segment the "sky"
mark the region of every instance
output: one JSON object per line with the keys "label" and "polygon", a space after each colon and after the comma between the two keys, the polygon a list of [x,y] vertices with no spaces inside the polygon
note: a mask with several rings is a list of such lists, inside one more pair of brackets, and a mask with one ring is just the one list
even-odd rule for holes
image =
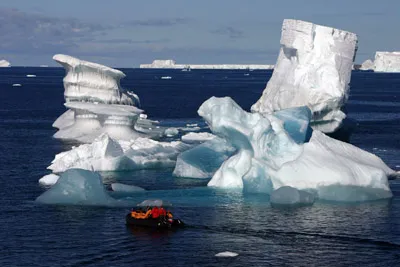
{"label": "sky", "polygon": [[173,59],[179,64],[275,64],[279,52],[281,28],[284,19],[299,19],[356,33],[359,40],[356,62],[360,63],[369,58],[374,58],[375,51],[400,51],[400,0],[283,0],[247,0],[205,0],[197,1],[175,0],[107,0],[70,0],[66,1],[44,0],[0,0],[0,59],[6,59],[14,66],[37,66],[42,65],[57,66],[51,56],[61,53],[114,67],[137,67],[141,64],[150,63],[155,59]]}

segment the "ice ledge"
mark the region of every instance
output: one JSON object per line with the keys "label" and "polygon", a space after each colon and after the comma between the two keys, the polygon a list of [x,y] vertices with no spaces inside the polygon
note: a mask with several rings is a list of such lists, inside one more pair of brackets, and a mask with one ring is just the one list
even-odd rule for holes
{"label": "ice ledge", "polygon": [[374,67],[374,71],[377,72],[400,72],[400,52],[387,52],[377,51],[375,55]]}

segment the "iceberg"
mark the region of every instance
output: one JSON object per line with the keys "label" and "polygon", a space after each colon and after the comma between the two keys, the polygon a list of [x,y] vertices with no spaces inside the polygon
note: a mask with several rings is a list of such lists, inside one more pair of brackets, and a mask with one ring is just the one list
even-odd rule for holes
{"label": "iceberg", "polygon": [[374,67],[374,71],[377,72],[400,72],[400,52],[385,52],[377,51],[375,55]]}
{"label": "iceberg", "polygon": [[108,104],[114,104],[135,105],[138,99],[130,92],[123,89],[120,85],[120,79],[124,78],[125,74],[120,71],[103,65],[82,60],[67,55],[57,54],[52,58],[66,69],[66,74],[63,80],[65,90],[64,94],[66,102],[73,101],[98,102]]}
{"label": "iceberg", "polygon": [[179,141],[167,142],[160,142],[147,138],[142,137],[131,141],[125,141],[113,139],[108,134],[102,134],[93,142],[89,144],[83,144],[68,151],[62,152],[56,155],[52,163],[48,168],[55,173],[60,173],[73,168],[77,168],[96,171],[120,171],[144,169],[170,167],[174,167],[178,154],[192,147],[191,145],[183,143]]}
{"label": "iceberg", "polygon": [[[246,192],[271,194],[275,190],[287,185],[298,190],[314,191],[318,199],[341,201],[360,201],[386,198],[390,198],[392,194],[388,183],[388,176],[395,173],[379,158],[350,144],[339,141],[329,137],[320,131],[313,130],[310,138],[304,120],[311,113],[304,107],[292,108],[285,111],[285,116],[271,114],[247,113],[229,97],[221,98],[212,97],[201,105],[198,111],[199,115],[208,123],[213,134],[228,141],[237,150],[234,154],[224,161],[209,182],[208,186],[224,188],[239,188]],[[357,188],[351,191],[359,194],[341,194],[344,188]],[[299,115],[300,119],[298,123],[293,123]],[[289,119],[290,113],[294,115]]]}
{"label": "iceberg", "polygon": [[311,205],[314,203],[315,199],[313,194],[306,191],[300,190],[296,190],[298,189],[288,186],[283,186],[273,191],[270,196],[270,201],[271,205],[276,207],[285,206],[300,206]]}
{"label": "iceberg", "polygon": [[36,198],[36,202],[47,204],[92,205],[99,205],[106,206],[115,204],[118,201],[109,196],[104,188],[101,176],[97,173],[80,169],[70,169],[62,174],[56,183],[49,189],[38,197]]}
{"label": "iceberg", "polygon": [[127,141],[141,137],[148,136],[157,137],[163,135],[163,129],[153,128],[152,121],[145,119],[141,119],[139,127],[135,127],[140,115],[144,111],[137,107],[140,103],[138,96],[132,92],[124,89],[120,85],[120,80],[126,76],[123,72],[98,64],[78,59],[67,55],[57,54],[52,58],[65,68],[66,74],[63,80],[65,90],[64,94],[67,111],[63,114],[54,122],[53,127],[58,128],[58,132],[54,134],[54,137],[60,139],[70,139],[85,143],[89,143],[104,132],[116,139]]}
{"label": "iceberg", "polygon": [[374,68],[374,62],[372,60],[368,59],[366,60],[362,63],[360,68],[358,69],[363,70],[373,70]]}
{"label": "iceberg", "polygon": [[0,67],[10,67],[11,66],[10,62],[7,62],[9,61],[2,59],[4,60],[0,60]]}
{"label": "iceberg", "polygon": [[280,51],[273,74],[266,87],[261,97],[251,108],[252,112],[257,112],[264,115],[270,114],[279,110],[294,107],[305,106],[309,107],[312,113],[311,127],[326,133],[332,133],[341,127],[342,121],[346,116],[341,109],[348,97],[351,72],[357,48],[357,36],[353,33],[298,20],[285,19],[282,26],[281,45]]}

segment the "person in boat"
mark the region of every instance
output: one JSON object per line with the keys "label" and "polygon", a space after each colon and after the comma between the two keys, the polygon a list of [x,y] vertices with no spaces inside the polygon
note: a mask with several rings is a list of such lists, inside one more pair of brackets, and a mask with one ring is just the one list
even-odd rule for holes
{"label": "person in boat", "polygon": [[150,217],[152,213],[152,209],[150,208],[149,207],[145,214],[144,211],[141,209],[140,209],[136,211],[137,210],[132,210],[131,213],[131,217],[138,219],[145,219]]}

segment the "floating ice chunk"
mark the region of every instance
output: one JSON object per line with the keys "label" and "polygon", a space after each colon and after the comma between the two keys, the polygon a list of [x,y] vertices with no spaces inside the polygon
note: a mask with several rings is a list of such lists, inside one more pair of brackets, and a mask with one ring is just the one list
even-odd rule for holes
{"label": "floating ice chunk", "polygon": [[214,136],[214,138],[189,150],[185,151],[178,156],[173,174],[173,175],[178,177],[199,178],[211,178],[224,161],[230,157],[236,150],[227,142],[223,139]]}
{"label": "floating ice chunk", "polygon": [[111,185],[111,189],[116,192],[123,192],[127,193],[136,192],[141,192],[146,190],[142,188],[137,186],[132,185],[128,185],[120,183],[112,183]]}
{"label": "floating ice chunk", "polygon": [[0,67],[10,67],[11,66],[10,62],[9,62],[6,60],[2,59],[1,61],[0,59]]}
{"label": "floating ice chunk", "polygon": [[18,83],[16,83],[11,85],[14,87],[21,87],[22,85]]}
{"label": "floating ice chunk", "polygon": [[173,78],[170,76],[162,76],[161,79],[163,79],[168,80]]}
{"label": "floating ice chunk", "polygon": [[85,144],[75,147],[68,151],[57,154],[48,169],[56,173],[62,172],[68,169],[75,168],[79,168],[88,170],[103,171],[131,170],[152,168],[173,167],[177,158],[178,154],[192,147],[181,142],[160,142],[145,138],[139,138],[132,141],[118,141],[109,137],[107,134],[103,134],[91,144]]}
{"label": "floating ice chunk", "polygon": [[36,75],[32,74],[27,74],[26,77],[36,77]]}
{"label": "floating ice chunk", "polygon": [[216,254],[215,256],[218,257],[235,257],[239,255],[238,253],[227,251],[223,252],[221,252]]}
{"label": "floating ice chunk", "polygon": [[58,175],[54,174],[50,174],[46,175],[39,179],[39,184],[43,185],[44,186],[51,186],[53,185],[58,181],[59,177]]}
{"label": "floating ice chunk", "polygon": [[302,190],[298,190],[295,188],[288,186],[283,186],[278,189],[273,191],[271,194],[270,199],[271,205],[276,206],[294,206],[311,205],[313,204],[315,200],[314,195],[308,192]]}
{"label": "floating ice chunk", "polygon": [[210,133],[204,132],[197,133],[191,132],[186,134],[181,137],[181,140],[186,143],[200,143],[214,139],[216,136]]}
{"label": "floating ice chunk", "polygon": [[179,133],[178,129],[171,127],[169,128],[167,128],[164,133],[167,137],[171,137],[177,135]]}
{"label": "floating ice chunk", "polygon": [[52,187],[37,198],[36,201],[41,203],[48,204],[94,205],[110,205],[116,202],[116,200],[109,196],[104,188],[101,176],[97,173],[80,169],[70,169],[63,173],[58,180]]}
{"label": "floating ice chunk", "polygon": [[374,67],[374,71],[377,72],[400,72],[400,52],[382,52],[378,51],[375,55]]}
{"label": "floating ice chunk", "polygon": [[348,98],[351,73],[357,47],[357,36],[353,33],[298,20],[285,19],[282,27],[281,48],[273,74],[266,87],[261,98],[252,106],[251,111],[263,114],[270,114],[275,111],[292,107],[307,106],[311,109],[312,115],[311,127],[328,133],[333,132],[341,126],[343,120],[346,116],[340,109]]}
{"label": "floating ice chunk", "polygon": [[[297,123],[293,122],[302,110],[297,108],[292,109],[293,118],[289,118],[290,110],[286,115],[283,121],[274,115],[268,115],[264,117],[257,113],[248,113],[244,111],[230,98],[218,98],[212,97],[201,105],[198,111],[199,115],[205,119],[213,133],[227,140],[237,149],[236,153],[224,162],[214,175],[208,184],[209,186],[231,188],[241,188],[248,192],[270,193],[275,189],[284,186],[290,186],[300,190],[308,190],[315,191],[320,199],[326,199],[340,201],[355,201],[356,197],[349,198],[344,195],[336,194],[334,200],[331,195],[327,196],[325,189],[330,186],[356,187],[365,192],[366,197],[360,200],[369,200],[379,198],[388,198],[392,196],[389,186],[387,177],[394,173],[381,159],[352,145],[333,139],[318,131],[314,130],[309,141],[303,144],[297,144],[292,138],[293,134],[288,133],[285,129],[298,129],[307,114],[306,109],[303,109],[303,115]],[[285,126],[285,120],[289,125]],[[375,195],[368,192],[376,192]]]}

